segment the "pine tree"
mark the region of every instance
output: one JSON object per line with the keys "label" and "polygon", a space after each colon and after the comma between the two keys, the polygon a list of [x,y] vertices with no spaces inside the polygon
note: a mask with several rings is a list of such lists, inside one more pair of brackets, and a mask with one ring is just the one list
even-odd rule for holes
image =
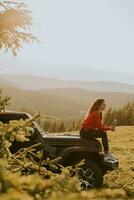
{"label": "pine tree", "polygon": [[44,125],[46,125],[45,130],[49,132],[51,124],[51,120],[46,120],[46,124]]}
{"label": "pine tree", "polygon": [[45,120],[43,124],[43,130],[48,131],[49,127],[49,121],[47,120]]}
{"label": "pine tree", "polygon": [[58,132],[65,132],[66,131],[65,128],[64,122],[62,121],[58,130]]}
{"label": "pine tree", "polygon": [[111,123],[111,118],[112,114],[111,116],[112,112],[112,108],[110,107],[106,113],[104,117],[104,123],[108,125]]}
{"label": "pine tree", "polygon": [[52,121],[52,122],[50,127],[52,127],[48,130],[53,133],[56,132],[56,121]]}
{"label": "pine tree", "polygon": [[11,98],[8,96],[4,96],[2,95],[2,91],[0,88],[0,112],[5,111],[7,105],[8,105]]}
{"label": "pine tree", "polygon": [[81,120],[78,120],[78,121],[75,127],[75,131],[76,131],[80,130],[81,124]]}

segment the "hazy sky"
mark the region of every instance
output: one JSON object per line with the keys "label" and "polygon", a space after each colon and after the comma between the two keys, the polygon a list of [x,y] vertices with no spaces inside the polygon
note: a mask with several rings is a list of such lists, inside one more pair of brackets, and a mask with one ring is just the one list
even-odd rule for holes
{"label": "hazy sky", "polygon": [[21,50],[16,58],[12,57],[11,53],[5,54],[1,52],[0,65],[0,72],[3,73],[13,72],[20,73],[30,73],[45,76],[54,76],[59,71],[65,75],[67,71],[76,70],[80,70],[84,67],[85,69],[90,68],[101,70],[121,71],[134,75],[134,0],[37,0],[22,0],[28,3],[29,9],[33,11],[32,15],[34,19],[34,25],[33,32],[37,35],[41,42],[23,46],[25,47]]}

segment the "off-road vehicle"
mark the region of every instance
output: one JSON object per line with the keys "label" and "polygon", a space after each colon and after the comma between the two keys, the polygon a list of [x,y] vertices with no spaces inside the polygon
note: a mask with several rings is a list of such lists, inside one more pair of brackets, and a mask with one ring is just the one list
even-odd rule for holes
{"label": "off-road vehicle", "polygon": [[[43,151],[45,151],[46,147],[50,147],[53,153],[54,154],[48,155],[51,159],[52,158],[60,157],[59,162],[60,165],[65,166],[74,166],[82,160],[85,159],[85,163],[80,167],[78,167],[78,171],[76,168],[76,174],[80,180],[82,189],[86,189],[94,187],[100,187],[103,183],[103,177],[107,172],[109,170],[113,170],[117,169],[119,164],[117,159],[113,160],[104,161],[104,153],[102,149],[102,146],[99,140],[96,139],[90,140],[83,139],[78,135],[67,134],[63,133],[62,135],[57,133],[58,134],[52,134],[45,131],[40,127],[38,123],[34,121],[33,123],[34,127],[34,135],[35,136],[30,139],[30,143],[26,142],[24,143],[18,142],[14,143],[11,147],[11,152],[15,152],[19,150],[19,149],[35,143],[41,142],[43,147]],[[30,119],[33,117],[29,114],[24,112],[7,111],[9,112],[1,112],[0,115],[0,119],[3,123],[7,123],[11,120]],[[46,156],[46,151],[45,154]]]}

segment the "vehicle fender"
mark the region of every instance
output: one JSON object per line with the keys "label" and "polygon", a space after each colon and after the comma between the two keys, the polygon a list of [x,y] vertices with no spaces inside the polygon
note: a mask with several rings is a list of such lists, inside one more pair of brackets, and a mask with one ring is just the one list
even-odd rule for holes
{"label": "vehicle fender", "polygon": [[[67,161],[71,159],[73,161],[71,161],[72,163],[76,161],[74,160],[77,160],[87,158],[87,159],[93,157],[95,158],[93,159],[99,159],[99,161],[103,158],[103,154],[104,155],[102,151],[100,151],[98,152],[97,150],[89,149],[89,147],[68,147],[66,148],[62,151],[60,163],[66,164],[70,164],[66,162],[69,162]],[[74,155],[78,155],[76,156],[74,158]]]}

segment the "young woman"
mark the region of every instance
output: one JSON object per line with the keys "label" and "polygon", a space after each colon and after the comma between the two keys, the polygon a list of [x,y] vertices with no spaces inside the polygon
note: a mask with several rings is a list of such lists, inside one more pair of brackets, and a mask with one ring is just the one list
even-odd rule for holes
{"label": "young woman", "polygon": [[103,99],[97,99],[93,104],[89,110],[87,114],[82,122],[82,125],[80,131],[80,135],[81,137],[86,139],[101,138],[102,140],[102,144],[104,149],[105,155],[105,159],[112,159],[116,158],[109,152],[109,147],[107,133],[106,131],[110,130],[114,130],[113,129],[112,125],[111,127],[105,126],[102,122],[102,111],[105,110],[106,106],[105,100]]}

